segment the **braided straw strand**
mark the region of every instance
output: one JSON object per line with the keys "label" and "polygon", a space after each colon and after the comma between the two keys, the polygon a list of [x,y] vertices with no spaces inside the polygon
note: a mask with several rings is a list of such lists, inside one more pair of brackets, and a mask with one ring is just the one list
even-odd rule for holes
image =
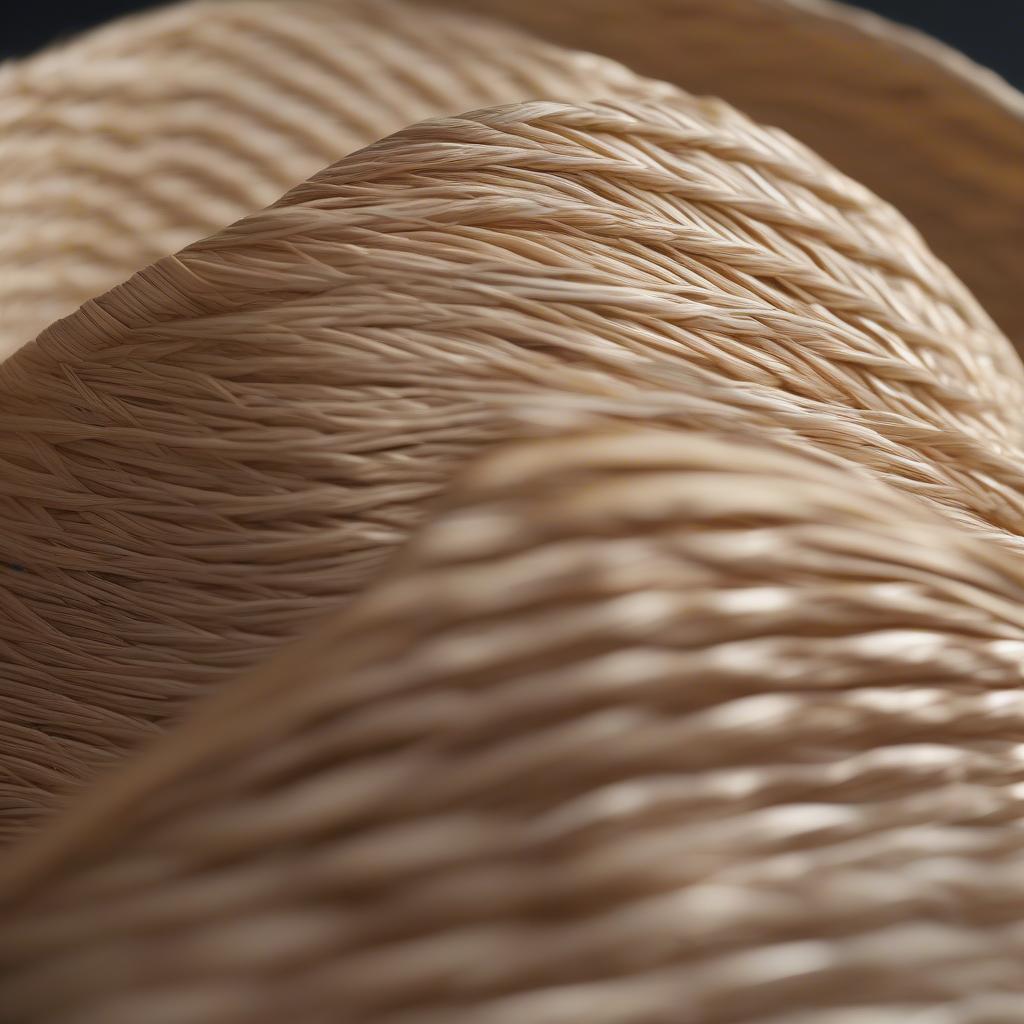
{"label": "braided straw strand", "polygon": [[1024,996],[1020,816],[1024,573],[996,544],[968,533],[859,471],[735,436],[640,427],[631,408],[606,400],[571,413],[560,403],[546,434],[477,462],[393,570],[316,640],[234,686],[74,818],[55,844],[29,845],[8,885],[18,894],[0,950],[8,1019],[67,1024],[274,1022],[282,1018],[409,1023],[597,1020],[605,1024],[687,1021],[864,1020],[1008,1021]]}
{"label": "braided straw strand", "polygon": [[112,24],[44,54],[0,67],[0,358],[31,339],[44,327],[148,264],[276,200],[288,188],[351,151],[424,118],[539,96],[577,100],[642,93],[652,100],[663,90],[613,62],[552,47],[501,25],[380,0],[336,0],[328,5],[301,0],[280,4],[243,0],[188,3]]}
{"label": "braided straw strand", "polygon": [[[345,153],[423,118],[532,97],[582,101],[636,93],[635,78],[621,66],[585,53],[568,54],[513,30],[443,13],[421,1],[419,10],[385,0],[290,0],[286,3],[192,2],[116,23],[32,59],[0,66],[0,355],[19,346],[52,321],[158,258],[272,201],[284,190]],[[560,43],[604,53],[643,73],[725,99],[754,118],[782,127],[906,213],[1018,344],[1024,333],[1019,307],[1019,228],[1024,201],[1017,169],[1024,158],[1024,99],[1002,81],[937,43],[859,11],[816,0],[645,0],[627,5],[595,0],[534,4],[502,0],[447,0],[447,5],[502,18]]]}
{"label": "braided straw strand", "polygon": [[933,46],[817,0],[569,0],[548,6],[492,0],[197,0],[113,24],[0,71],[0,1024],[1021,1024],[1024,995],[1024,371],[1020,358],[1019,176],[1024,100]]}
{"label": "braided straw strand", "polygon": [[998,410],[1021,409],[1021,371],[1004,339],[892,211],[823,166],[817,185],[808,185],[805,153],[713,104],[676,95],[664,106],[530,104],[422,124],[342,161],[271,207],[155,266],[51,328],[0,366],[5,486],[0,505],[6,571],[0,649],[8,667],[0,708],[11,751],[4,764],[8,835],[19,833],[64,787],[177,715],[196,690],[247,666],[367,585],[468,453],[505,435],[503,408],[558,376],[567,391],[595,392],[622,378],[656,389],[700,389],[720,410],[693,418],[745,415],[760,429],[782,427],[940,506],[958,520],[1018,545],[1024,483],[1015,462],[1020,426]]}
{"label": "braided straw strand", "polygon": [[578,47],[619,60],[640,73],[675,83],[693,93],[719,96],[754,119],[784,129],[847,174],[895,205],[923,234],[931,248],[957,273],[1019,348],[1024,351],[1024,311],[1019,300],[1024,281],[1021,256],[1024,213],[1024,97],[1002,79],[935,40],[853,6],[824,0],[566,0],[555,3],[530,3],[523,0],[443,0],[446,7],[499,17],[556,43]]}

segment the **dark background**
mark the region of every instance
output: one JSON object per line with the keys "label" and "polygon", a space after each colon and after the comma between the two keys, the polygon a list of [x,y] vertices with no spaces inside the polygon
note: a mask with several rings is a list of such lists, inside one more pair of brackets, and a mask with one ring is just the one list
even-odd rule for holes
{"label": "dark background", "polygon": [[[1024,90],[1024,0],[859,0],[859,5],[905,23],[916,26],[947,42],[1000,73]],[[0,0],[0,57],[29,53],[47,43],[123,13],[156,5],[142,0],[71,0],[65,2],[41,0]]]}

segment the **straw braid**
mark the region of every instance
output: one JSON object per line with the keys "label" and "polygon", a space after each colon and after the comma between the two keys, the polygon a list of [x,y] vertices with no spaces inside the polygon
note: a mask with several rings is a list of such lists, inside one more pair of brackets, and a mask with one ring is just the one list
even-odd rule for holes
{"label": "straw braid", "polygon": [[27,849],[7,883],[17,909],[0,941],[6,1020],[63,1024],[257,1024],[282,1020],[428,1024],[738,1022],[1010,1022],[1024,997],[1024,843],[1020,831],[1024,564],[853,470],[753,442],[747,433],[712,435],[629,424],[641,410],[602,405],[619,423],[556,407],[553,436],[496,453],[475,466],[394,571],[316,640],[232,687],[181,732],[116,781],[49,843]]}
{"label": "straw braid", "polygon": [[[535,98],[581,100],[634,94],[636,79],[619,65],[587,54],[567,54],[508,29],[442,14],[430,0],[413,9],[384,0],[288,0],[287,4],[228,1],[185,4],[119,22],[37,57],[0,68],[0,356],[28,340],[49,323],[153,260],[275,199],[282,191],[344,153],[418,120],[488,104]],[[889,200],[908,216],[1017,343],[1021,343],[1019,232],[1024,199],[1018,168],[1024,158],[1024,99],[997,77],[937,43],[871,16],[820,0],[572,0],[529,4],[516,0],[445,0],[446,4],[500,17],[562,44],[594,50],[694,92],[721,96],[757,119],[780,126]],[[649,80],[637,93],[653,99]]]}
{"label": "straw braid", "polygon": [[599,96],[659,95],[663,90],[608,60],[561,50],[497,24],[375,0],[334,0],[329,4],[295,0],[282,4],[245,1],[189,3],[117,23],[39,56],[0,68],[0,358],[32,338],[47,325],[153,261],[277,199],[288,188],[356,148],[427,117],[535,97],[587,100]]}
{"label": "straw braid", "polygon": [[[12,1024],[832,1024],[1018,1024],[1024,993],[1021,667],[1024,650],[1024,370],[985,312],[896,212],[783,134],[599,58],[563,52],[500,26],[384,2],[191,4],[111,28],[0,73],[0,213],[15,213],[0,241],[0,294],[7,345],[160,254],[250,212],[50,326],[0,365],[0,837],[20,839],[0,859],[0,1022]],[[556,36],[575,0],[522,17]],[[307,179],[263,212],[249,213],[348,149],[400,129]],[[612,17],[580,38],[610,39]]]}
{"label": "straw braid", "polygon": [[1024,516],[1024,481],[1015,461],[1020,433],[1021,376],[1006,342],[892,211],[821,164],[812,183],[807,152],[719,107],[676,94],[663,106],[531,104],[419,125],[341,162],[265,211],[154,266],[50,329],[0,367],[5,443],[0,519],[5,575],[0,651],[8,666],[0,713],[10,745],[1,765],[9,835],[49,804],[48,796],[177,714],[197,688],[247,666],[364,587],[468,452],[504,435],[507,403],[557,379],[565,391],[600,392],[619,378],[704,397],[690,424],[743,416],[758,429],[783,429],[870,470],[1015,546]]}
{"label": "straw braid", "polygon": [[[1020,260],[1024,209],[1024,97],[1001,78],[932,38],[878,17],[856,5],[820,0],[564,0],[548,3],[517,0],[418,0],[420,6],[443,6],[495,16],[556,43],[581,48],[621,61],[639,73],[670,81],[694,93],[716,95],[755,119],[784,129],[847,174],[895,205],[923,234],[930,247],[964,281],[1019,349],[1024,352],[1024,261]],[[1006,31],[1021,31],[1010,18]]]}

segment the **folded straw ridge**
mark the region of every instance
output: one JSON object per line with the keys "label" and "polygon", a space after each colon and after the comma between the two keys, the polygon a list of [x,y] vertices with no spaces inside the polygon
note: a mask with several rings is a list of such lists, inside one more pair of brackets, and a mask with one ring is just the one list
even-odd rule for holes
{"label": "folded straw ridge", "polygon": [[[558,380],[569,393],[632,379],[672,391],[726,389],[719,401],[761,425],[785,428],[944,508],[961,521],[1017,541],[1024,481],[1015,465],[1020,425],[1001,409],[1022,410],[1020,370],[1006,342],[897,215],[784,139],[708,102],[677,95],[662,105],[536,103],[425,123],[348,157],[268,209],[151,267],[50,329],[0,367],[6,491],[0,499],[7,570],[0,641],[9,669],[0,707],[11,744],[5,767],[11,832],[49,794],[174,716],[199,687],[245,667],[362,588],[402,540],[460,459],[504,433],[500,413],[512,399]],[[658,381],[660,361],[691,372],[690,382]]]}
{"label": "folded straw ridge", "polygon": [[[8,281],[11,347],[32,322],[88,301],[0,363],[0,837],[13,842],[0,860],[0,1020],[14,1024],[329,1024],[576,1024],[1010,1024],[1022,1006],[1021,665],[1024,652],[1024,372],[1006,337],[899,213],[780,131],[594,56],[565,52],[509,28],[427,8],[354,2],[191,4],[105,30],[0,73],[1,166],[18,167],[0,201],[20,211],[0,256],[26,269]],[[52,235],[37,231],[48,195],[73,186],[83,201],[55,204]],[[43,157],[60,153],[32,205],[18,200]],[[96,298],[90,296],[183,242],[211,232]]]}
{"label": "folded straw ridge", "polygon": [[1023,886],[1020,817],[1024,573],[1018,560],[858,471],[722,429],[712,434],[644,423],[644,405],[607,401],[542,410],[533,440],[478,461],[384,579],[316,639],[228,690],[43,845],[28,849],[11,884],[20,895],[17,923],[0,942],[8,1019],[61,1022],[346,1020],[414,1024],[464,1022],[859,1021],[1010,1021],[1020,1006]]}

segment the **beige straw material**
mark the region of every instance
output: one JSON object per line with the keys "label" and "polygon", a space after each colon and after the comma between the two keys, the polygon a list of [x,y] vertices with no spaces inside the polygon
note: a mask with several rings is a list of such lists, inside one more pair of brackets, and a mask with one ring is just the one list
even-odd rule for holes
{"label": "beige straw material", "polygon": [[[851,6],[815,0],[444,0],[445,6],[494,15],[560,44],[582,48],[622,61],[639,73],[670,81],[694,93],[719,96],[757,120],[786,129],[840,169],[895,204],[922,233],[935,252],[953,269],[1024,352],[1024,263],[1020,256],[1024,243],[1024,97],[996,75],[928,37]],[[1008,12],[1019,8],[1007,5],[1006,30],[1020,34],[1020,24]]]}
{"label": "beige straw material", "polygon": [[674,424],[670,398],[653,419],[643,395],[618,400],[558,402],[534,410],[537,437],[477,461],[388,577],[311,642],[233,686],[53,832],[7,861],[0,961],[5,1020],[54,1024],[315,1024],[343,1021],[389,1024],[1012,1024],[1024,998],[1024,865],[1021,659],[1024,654],[1024,562],[857,469],[726,427],[703,433]]}
{"label": "beige straw material", "polygon": [[[994,322],[899,213],[779,130],[761,127],[729,106],[464,15],[356,1],[188,5],[107,29],[0,74],[0,193],[15,226],[0,238],[0,287],[12,355],[0,364],[0,838],[14,841],[0,859],[0,1023],[25,1024],[1019,1024],[1024,1003],[1024,368]],[[671,47],[670,0],[635,14]],[[568,0],[583,45],[608,28]],[[103,295],[88,297],[173,247],[206,233]],[[27,341],[45,317],[85,304]]]}
{"label": "beige straw material", "polygon": [[[0,67],[0,357],[32,338],[48,324],[152,261],[274,200],[286,189],[353,149],[422,119],[492,104],[541,98],[576,102],[634,94],[625,68],[587,54],[561,52],[515,31],[442,14],[422,0],[419,11],[383,0],[260,1],[183,4],[114,24],[39,56]],[[565,45],[600,52],[695,93],[722,97],[758,120],[784,128],[847,173],[897,205],[1019,345],[1024,345],[1024,317],[1017,299],[1024,286],[1019,236],[1024,210],[1024,98],[991,74],[931,40],[850,8],[808,0],[448,0],[457,6],[502,17]]]}
{"label": "beige straw material", "polygon": [[509,434],[508,408],[540,388],[599,395],[620,380],[687,400],[686,424],[703,429],[744,421],[754,437],[771,430],[858,465],[1017,551],[1024,517],[1024,478],[1019,467],[1022,370],[1007,342],[898,215],[777,132],[759,128],[723,105],[675,94],[658,105],[532,103],[422,123],[341,161],[266,210],[159,263],[52,327],[0,366],[2,609],[0,617],[2,779],[6,835],[20,833],[67,785],[177,716],[196,690],[254,663],[365,587],[469,453]]}
{"label": "beige straw material", "polygon": [[371,0],[271,3],[243,2],[183,4],[113,24],[44,54],[0,67],[0,358],[30,340],[53,320],[122,281],[147,264],[276,200],[284,191],[353,150],[425,118],[493,104],[539,98],[586,100],[604,96],[657,98],[659,90],[610,60],[561,50],[509,28],[467,17]]}

